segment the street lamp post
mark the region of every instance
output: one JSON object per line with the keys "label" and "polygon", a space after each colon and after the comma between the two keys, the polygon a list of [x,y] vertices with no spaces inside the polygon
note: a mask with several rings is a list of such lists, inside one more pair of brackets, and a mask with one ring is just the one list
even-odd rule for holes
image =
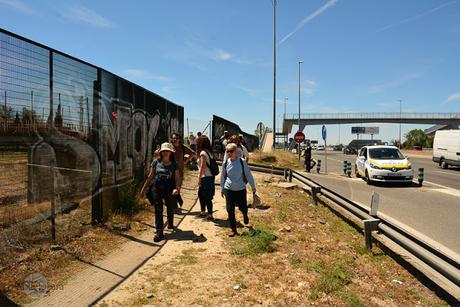
{"label": "street lamp post", "polygon": [[273,40],[273,51],[274,59],[273,57],[274,64],[274,68],[273,89],[273,140],[272,149],[275,150],[276,146],[275,144],[276,140],[276,3],[277,5],[276,0],[272,0],[273,8],[273,18],[274,22],[273,27],[274,25],[273,32],[274,37]]}
{"label": "street lamp post", "polygon": [[288,99],[288,97],[285,97],[284,102],[284,114],[283,118],[285,121],[286,117],[286,107]]}
{"label": "street lamp post", "polygon": [[[304,61],[299,61],[298,64],[298,72],[299,76],[298,83],[298,129],[300,133],[300,116],[301,108],[300,110],[301,92],[301,65],[303,62]],[[300,149],[301,147],[299,142],[298,147],[298,159],[300,160],[301,155],[301,151]]]}
{"label": "street lamp post", "polygon": [[402,143],[401,133],[401,129],[402,113],[402,100],[399,100],[400,106],[400,114],[399,131],[399,149],[403,148],[402,147],[402,145],[401,141]]}
{"label": "street lamp post", "polygon": [[[286,109],[288,97],[285,97],[284,102],[284,111],[283,120],[284,118],[283,125],[283,133],[284,131],[284,122],[286,119]],[[287,135],[286,138],[284,142],[285,146],[284,144],[284,150],[286,150],[287,142]]]}

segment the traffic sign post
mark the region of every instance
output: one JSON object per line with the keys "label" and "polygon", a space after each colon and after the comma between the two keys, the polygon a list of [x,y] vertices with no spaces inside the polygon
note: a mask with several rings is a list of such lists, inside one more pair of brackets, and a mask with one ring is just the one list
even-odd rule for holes
{"label": "traffic sign post", "polygon": [[299,131],[294,135],[294,139],[297,144],[298,142],[298,158],[300,162],[301,152],[301,148],[300,144],[304,142],[305,138],[305,134],[303,132]]}
{"label": "traffic sign post", "polygon": [[327,175],[327,140],[326,142],[327,136],[327,130],[325,125],[323,125],[322,128],[322,137],[324,141],[325,147],[324,146],[325,152],[325,172]]}

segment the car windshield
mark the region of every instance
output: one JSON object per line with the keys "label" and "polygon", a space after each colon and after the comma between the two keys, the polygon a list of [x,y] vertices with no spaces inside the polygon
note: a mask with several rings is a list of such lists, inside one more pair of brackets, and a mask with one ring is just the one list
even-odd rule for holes
{"label": "car windshield", "polygon": [[374,159],[387,160],[400,160],[405,159],[405,158],[400,151],[396,148],[371,148],[373,149],[369,149],[369,152],[370,158]]}

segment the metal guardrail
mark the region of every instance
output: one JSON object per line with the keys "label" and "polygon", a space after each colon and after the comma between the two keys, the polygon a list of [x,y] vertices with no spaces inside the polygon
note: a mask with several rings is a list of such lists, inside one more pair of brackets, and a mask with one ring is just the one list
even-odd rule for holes
{"label": "metal guardrail", "polygon": [[[376,226],[373,230],[378,230],[378,234],[371,235],[371,231],[368,232],[371,237],[366,239],[372,240],[372,238],[399,256],[446,292],[452,299],[460,302],[460,259],[456,259],[444,253],[437,248],[429,244],[382,216],[375,217],[370,215],[367,209],[331,190],[321,185],[317,182],[296,171],[275,167],[270,167],[262,165],[249,164],[250,168],[255,171],[277,175],[282,175],[291,182],[293,178],[307,187],[307,191],[313,196],[313,201],[316,202],[319,197],[327,206],[330,201],[333,205],[346,213],[345,218],[349,218],[359,226],[364,229],[366,222],[374,221]],[[402,249],[409,258],[400,254]]]}
{"label": "metal guardrail", "polygon": [[[401,113],[397,112],[381,112],[379,113],[301,113],[300,116],[301,120],[304,119],[366,119],[434,119],[460,119],[460,113],[419,113],[405,112]],[[286,114],[285,120],[298,120],[299,114],[297,113]]]}

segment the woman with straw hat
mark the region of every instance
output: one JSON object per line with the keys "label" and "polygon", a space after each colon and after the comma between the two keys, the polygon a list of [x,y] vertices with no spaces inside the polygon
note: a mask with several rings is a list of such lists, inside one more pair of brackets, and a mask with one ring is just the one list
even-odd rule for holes
{"label": "woman with straw hat", "polygon": [[[174,157],[174,149],[172,144],[166,142],[161,145],[158,159],[154,159],[151,165],[149,172],[148,177],[144,183],[140,193],[142,198],[146,194],[150,202],[155,207],[155,223],[156,233],[153,241],[158,242],[164,239],[163,229],[164,225],[163,218],[163,204],[165,204],[167,209],[167,213],[168,229],[174,229],[174,211],[176,203],[174,197],[180,193],[180,181],[179,168]],[[147,187],[148,187],[147,193],[145,194]]]}

